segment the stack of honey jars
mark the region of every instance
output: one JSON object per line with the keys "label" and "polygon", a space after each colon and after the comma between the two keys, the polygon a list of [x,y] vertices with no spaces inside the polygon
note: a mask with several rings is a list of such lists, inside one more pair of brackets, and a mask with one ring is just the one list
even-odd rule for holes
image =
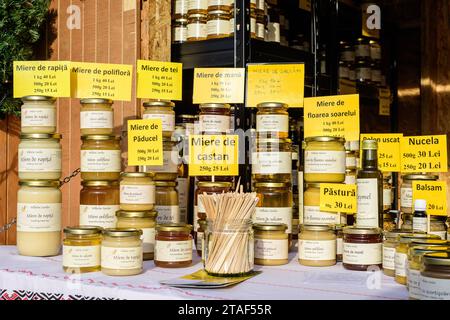
{"label": "stack of honey jars", "polygon": [[61,242],[61,208],[62,200],[59,181],[62,169],[62,155],[60,141],[61,135],[56,133],[56,123],[57,115],[54,98],[45,96],[27,96],[22,98],[23,104],[21,110],[21,126],[20,143],[18,147],[18,176],[20,186],[17,197],[17,247],[19,254],[29,256],[54,256],[59,253]]}

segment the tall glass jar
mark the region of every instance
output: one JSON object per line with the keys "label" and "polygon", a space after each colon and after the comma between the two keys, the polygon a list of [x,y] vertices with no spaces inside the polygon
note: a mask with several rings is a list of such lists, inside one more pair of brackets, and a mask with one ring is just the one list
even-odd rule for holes
{"label": "tall glass jar", "polygon": [[68,273],[83,273],[101,271],[101,253],[102,229],[94,226],[78,226],[76,227],[68,227],[64,229],[65,238],[63,242],[63,270]]}
{"label": "tall glass jar", "polygon": [[257,105],[258,111],[256,117],[256,130],[260,137],[265,138],[288,138],[289,134],[289,120],[288,107],[285,103],[271,102],[265,102]]}
{"label": "tall glass jar", "polygon": [[80,117],[80,130],[82,136],[87,135],[109,135],[113,134],[114,123],[113,112],[112,104],[113,104],[112,100],[107,99],[93,98],[87,99],[80,99],[81,106]]}
{"label": "tall glass jar", "polygon": [[229,133],[230,129],[230,104],[208,103],[199,105],[200,111],[199,118],[200,134],[224,134]]}
{"label": "tall glass jar", "polygon": [[341,221],[341,216],[346,216],[339,213],[332,212],[328,212],[320,210],[320,183],[309,183],[305,185],[308,186],[307,187],[304,193],[304,198],[303,202],[304,206],[303,217],[303,224],[322,225],[333,225],[340,224],[347,221]]}
{"label": "tall glass jar", "polygon": [[228,11],[219,10],[209,11],[208,15],[207,28],[207,39],[214,39],[228,37],[230,36],[230,21],[229,23],[230,17]]}
{"label": "tall glass jar", "polygon": [[304,224],[302,228],[299,237],[298,249],[299,251],[299,263],[303,265],[315,267],[321,267],[336,265],[336,251],[337,247],[336,242],[336,236],[331,227],[330,226],[316,225],[308,225]]}
{"label": "tall glass jar", "polygon": [[61,235],[62,221],[61,213],[62,197],[59,188],[59,181],[53,181],[37,180],[35,181],[21,181],[19,190],[17,196],[17,248],[20,255],[31,256],[54,256],[59,253],[61,244]]}
{"label": "tall glass jar", "polygon": [[21,134],[32,133],[40,133],[53,134],[56,130],[56,115],[55,98],[46,96],[26,96],[22,98],[23,105],[21,107]]}
{"label": "tall glass jar", "polygon": [[178,176],[178,166],[180,161],[178,149],[177,150],[176,142],[168,139],[163,139],[163,166],[145,166],[144,169],[145,172],[154,172],[154,181],[175,181]]}
{"label": "tall glass jar", "polygon": [[61,178],[62,154],[60,140],[62,138],[60,134],[21,134],[20,136],[21,140],[18,147],[18,176],[20,180],[57,180]]}
{"label": "tall glass jar", "polygon": [[411,214],[413,213],[413,207],[412,198],[413,200],[412,191],[412,185],[413,181],[435,181],[439,178],[437,175],[419,174],[411,174],[402,176],[402,182],[400,190],[400,204],[402,213]]}
{"label": "tall glass jar", "polygon": [[189,267],[192,263],[192,237],[190,233],[192,228],[192,225],[177,223],[179,224],[161,224],[157,225],[156,230],[155,260],[155,264],[157,267],[168,268],[180,268]]}
{"label": "tall glass jar", "polygon": [[139,211],[152,210],[155,204],[155,183],[153,180],[153,173],[139,172],[124,172],[121,174],[120,187],[120,207],[122,210],[135,211]]}
{"label": "tall glass jar", "polygon": [[254,263],[258,265],[274,266],[279,265],[283,265],[288,263],[288,259],[289,245],[288,236],[286,233],[287,226],[283,224],[259,223],[260,224],[253,224],[255,244],[254,242],[255,256]]}
{"label": "tall glass jar", "polygon": [[253,180],[259,182],[267,181],[268,182],[280,182],[289,183],[291,182],[292,168],[292,160],[291,139],[257,139],[256,146],[252,153],[252,172]]}
{"label": "tall glass jar", "polygon": [[148,101],[143,104],[144,108],[143,119],[161,119],[162,125],[163,137],[170,139],[175,129],[175,112],[173,109],[175,105],[173,102],[167,101]]}
{"label": "tall glass jar", "polygon": [[187,32],[187,41],[197,41],[206,40],[207,38],[207,14],[190,14],[188,19]]}
{"label": "tall glass jar", "polygon": [[158,224],[171,223],[179,223],[180,221],[179,201],[178,197],[178,193],[176,189],[176,182],[166,181],[156,181],[156,203],[155,210],[158,212],[157,221]]}

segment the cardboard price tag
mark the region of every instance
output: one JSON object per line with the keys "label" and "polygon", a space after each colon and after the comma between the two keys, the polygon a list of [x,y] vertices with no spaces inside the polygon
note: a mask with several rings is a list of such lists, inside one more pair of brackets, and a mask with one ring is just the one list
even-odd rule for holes
{"label": "cardboard price tag", "polygon": [[357,200],[356,185],[344,184],[328,184],[322,183],[320,186],[320,210],[323,211],[345,213],[357,213]]}
{"label": "cardboard price tag", "polygon": [[237,176],[239,173],[239,161],[238,157],[239,151],[239,135],[189,135],[189,176]]}
{"label": "cardboard price tag", "polygon": [[114,64],[85,63],[83,62],[72,62],[71,65],[72,89],[72,97],[77,98],[100,98],[124,101],[131,101],[132,69],[133,69],[132,65]]}
{"label": "cardboard price tag", "polygon": [[128,164],[132,165],[141,166],[139,165],[159,166],[163,165],[163,153],[162,130],[162,119],[147,119],[145,120],[128,120]]}
{"label": "cardboard price tag", "polygon": [[432,172],[448,172],[447,161],[447,135],[434,135],[432,136],[414,136],[401,138],[401,172],[413,173]]}
{"label": "cardboard price tag", "polygon": [[304,86],[305,68],[304,64],[249,64],[247,68],[247,107],[255,107],[260,103],[269,101],[286,103],[289,107],[294,108],[303,107],[304,93]]}
{"label": "cardboard price tag", "polygon": [[13,61],[13,94],[15,98],[19,98],[30,95],[38,95],[56,97],[70,97],[70,80],[70,62],[66,61]]}
{"label": "cardboard price tag", "polygon": [[304,119],[305,137],[322,136],[330,136],[343,137],[348,141],[354,141],[359,140],[360,128],[359,123],[359,95],[343,95],[339,96],[331,96],[323,97],[305,98],[304,113]]}
{"label": "cardboard price tag", "polygon": [[194,68],[194,79],[193,104],[210,103],[244,103],[245,73],[245,68]]}
{"label": "cardboard price tag", "polygon": [[426,200],[427,206],[426,212],[429,215],[447,216],[447,187],[446,182],[440,181],[413,181],[412,189],[413,197],[413,207],[416,199],[422,199]]}
{"label": "cardboard price tag", "polygon": [[[380,171],[387,172],[397,172],[401,171],[400,145],[400,141],[404,134],[361,134],[361,142],[365,140],[376,140],[378,143],[378,167]],[[362,155],[362,150],[360,150],[360,155]],[[359,145],[362,146],[362,143]]]}
{"label": "cardboard price tag", "polygon": [[182,100],[182,63],[138,60],[137,63],[137,97],[140,98],[158,99],[165,100],[175,100],[179,101]]}

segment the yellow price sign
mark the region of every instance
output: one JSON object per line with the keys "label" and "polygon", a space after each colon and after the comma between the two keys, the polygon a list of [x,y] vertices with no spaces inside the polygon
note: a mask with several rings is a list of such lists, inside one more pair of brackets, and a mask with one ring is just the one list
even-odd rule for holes
{"label": "yellow price sign", "polygon": [[343,95],[339,96],[331,96],[321,97],[305,98],[304,111],[304,121],[305,137],[322,136],[330,136],[343,137],[348,141],[354,141],[359,140],[360,128],[359,123],[359,95]]}
{"label": "yellow price sign", "polygon": [[142,120],[128,120],[128,164],[135,166],[145,165],[154,166],[163,166],[163,153],[162,130],[162,119],[148,119]]}
{"label": "yellow price sign", "polygon": [[249,64],[247,68],[247,107],[256,107],[258,103],[267,102],[280,102],[285,103],[292,108],[296,108],[303,107],[304,93],[304,88],[305,68],[304,64]]}
{"label": "yellow price sign", "polygon": [[433,135],[431,136],[413,136],[401,138],[401,172],[413,173],[432,172],[448,172],[447,147],[447,135]]}
{"label": "yellow price sign", "polygon": [[137,97],[140,98],[158,99],[167,100],[173,100],[182,101],[182,63],[139,60],[137,62]]}
{"label": "yellow price sign", "polygon": [[[376,140],[378,143],[378,167],[380,171],[387,172],[397,172],[401,171],[400,145],[400,141],[404,134],[361,134],[361,142],[365,140]],[[362,154],[362,149],[359,153]]]}
{"label": "yellow price sign", "polygon": [[56,97],[70,97],[71,78],[70,77],[70,62],[66,61],[13,61],[13,94],[15,98],[19,98],[30,95],[38,95]]}
{"label": "yellow price sign", "polygon": [[72,97],[77,98],[100,98],[124,101],[131,101],[132,75],[133,69],[132,65],[114,64],[87,63],[81,62],[72,62],[71,65],[72,89]]}
{"label": "yellow price sign", "polygon": [[245,73],[245,68],[194,68],[194,77],[193,104],[210,103],[244,103]]}
{"label": "yellow price sign", "polygon": [[239,152],[239,135],[189,135],[189,175],[194,176],[237,176],[239,173],[239,160],[238,156]]}
{"label": "yellow price sign", "polygon": [[357,213],[357,200],[356,185],[346,184],[333,184],[322,183],[320,186],[320,210],[323,211],[343,213]]}
{"label": "yellow price sign", "polygon": [[429,215],[447,216],[447,187],[446,182],[440,181],[413,181],[412,189],[413,199],[413,207],[416,199],[422,199],[426,200],[427,206],[426,212]]}

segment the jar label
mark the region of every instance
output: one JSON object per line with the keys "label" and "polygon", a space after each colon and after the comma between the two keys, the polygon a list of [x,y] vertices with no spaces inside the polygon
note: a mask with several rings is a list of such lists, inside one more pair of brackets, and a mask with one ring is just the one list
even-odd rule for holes
{"label": "jar label", "polygon": [[366,244],[360,244],[344,242],[343,250],[343,263],[349,264],[364,265],[377,265],[382,264],[382,243]]}
{"label": "jar label", "polygon": [[192,260],[192,240],[178,241],[165,241],[157,240],[155,248],[155,260],[159,261],[168,262],[177,262],[188,261]]}
{"label": "jar label", "polygon": [[155,204],[155,185],[134,185],[122,184],[120,187],[120,203],[125,204]]}
{"label": "jar label", "polygon": [[221,35],[226,34],[226,35],[230,34],[230,25],[229,20],[225,20],[218,19],[214,20],[209,20],[207,23],[207,34],[210,35]]}
{"label": "jar label", "polygon": [[265,0],[258,0],[256,1],[257,5],[257,9],[264,10],[265,10]]}
{"label": "jar label", "polygon": [[161,119],[162,121],[162,130],[165,131],[174,131],[175,129],[175,115],[173,114],[154,114],[144,113],[143,118],[144,119]]}
{"label": "jar label", "polygon": [[183,26],[179,27],[175,27],[174,30],[174,41],[177,42],[185,42],[187,39],[187,32],[188,28]]}
{"label": "jar label", "polygon": [[119,205],[80,205],[80,225],[97,226],[104,228],[112,228],[116,227],[117,218],[116,217],[116,212],[121,209]]}
{"label": "jar label", "polygon": [[56,112],[54,108],[30,108],[22,107],[21,114],[21,127],[56,127]]}
{"label": "jar label", "polygon": [[298,245],[299,255],[299,259],[306,260],[320,260],[318,261],[335,260],[336,258],[336,240],[309,240],[299,239]]}
{"label": "jar label", "polygon": [[163,165],[161,166],[146,166],[146,172],[153,171],[153,172],[162,173],[178,173],[179,154],[177,150],[173,150],[171,151],[164,151],[163,154]]}
{"label": "jar label", "polygon": [[183,15],[187,14],[188,8],[188,1],[186,0],[176,0],[175,3],[175,14],[178,14]]}
{"label": "jar label", "polygon": [[346,168],[348,169],[352,169],[356,168],[356,157],[354,156],[346,156]]}
{"label": "jar label", "polygon": [[268,23],[268,35],[267,33],[268,41],[271,42],[275,42],[279,43],[280,41],[280,25],[279,23],[271,22],[272,23]]}
{"label": "jar label", "polygon": [[257,21],[255,17],[251,17],[250,22],[250,29],[251,33],[256,34],[256,26],[257,22],[256,24]]}
{"label": "jar label", "polygon": [[200,131],[207,132],[211,132],[215,133],[220,132],[225,133],[229,132],[230,128],[230,118],[229,116],[217,115],[200,115],[199,120],[200,127]]}
{"label": "jar label", "polygon": [[342,255],[343,253],[343,238],[337,238],[336,241],[336,254],[338,255]]}
{"label": "jar label", "polygon": [[428,229],[428,219],[425,217],[413,217],[413,231],[416,232],[422,232],[426,233]]}
{"label": "jar label", "polygon": [[62,224],[61,223],[61,203],[17,203],[17,232],[57,232],[61,231]]}
{"label": "jar label", "polygon": [[369,68],[356,68],[356,77],[357,79],[368,80],[370,81],[372,77],[371,73],[371,69]]}
{"label": "jar label", "polygon": [[257,23],[256,28],[257,37],[261,39],[264,39],[265,37],[265,27],[263,23]]}
{"label": "jar label", "polygon": [[143,233],[142,237],[143,243],[143,252],[146,253],[152,253],[154,252],[155,242],[155,228],[142,228]]}
{"label": "jar label", "polygon": [[207,10],[208,6],[208,0],[188,0],[188,10]]}
{"label": "jar label", "polygon": [[196,246],[196,250],[201,251],[203,247],[204,233],[202,232],[197,232]]}
{"label": "jar label", "polygon": [[384,188],[383,191],[383,206],[391,206],[392,204],[392,189],[388,188]]}
{"label": "jar label", "polygon": [[395,254],[396,250],[395,248],[383,246],[383,269],[395,270]]}
{"label": "jar label", "polygon": [[408,279],[407,277],[408,285],[409,297],[413,299],[419,300],[422,298],[421,293],[421,289],[420,285],[421,281],[421,275],[419,270],[415,270],[410,268],[408,274]]}
{"label": "jar label", "polygon": [[120,150],[81,150],[81,172],[121,172],[121,154]]}
{"label": "jar label", "polygon": [[189,192],[189,187],[188,178],[177,178],[178,184],[176,188],[178,192],[179,196],[179,202],[180,218],[180,222],[186,223],[187,221],[188,204]]}
{"label": "jar label", "polygon": [[357,179],[356,183],[357,185],[357,208],[356,225],[359,227],[363,227],[376,228],[379,226],[378,215],[379,210],[378,205],[378,179]]}
{"label": "jar label", "polygon": [[143,266],[143,251],[141,246],[137,247],[113,247],[101,246],[101,264],[102,268],[121,270],[141,269]]}
{"label": "jar label", "polygon": [[421,299],[428,300],[450,300],[450,279],[439,279],[423,276],[421,276],[420,281]]}
{"label": "jar label", "polygon": [[289,119],[288,115],[276,115],[272,114],[270,115],[257,115],[256,120],[256,124],[257,132],[276,132],[289,133]]}
{"label": "jar label", "polygon": [[315,224],[324,225],[339,224],[340,222],[340,217],[339,213],[327,212],[320,211],[320,206],[304,206],[303,223],[306,224]]}
{"label": "jar label", "polygon": [[355,56],[358,57],[370,57],[370,46],[368,45],[362,44],[364,45],[356,45],[355,48]]}
{"label": "jar label", "polygon": [[207,36],[207,28],[206,23],[189,23],[187,27],[187,38],[206,38]]}
{"label": "jar label", "polygon": [[279,260],[283,260],[288,259],[288,239],[270,240],[272,239],[255,239],[254,247],[255,253],[255,258],[258,259]]}
{"label": "jar label", "polygon": [[305,174],[313,174],[317,173],[324,174],[345,174],[345,151],[305,151]]}
{"label": "jar label", "polygon": [[352,174],[354,175],[348,175],[348,173],[345,177],[344,185],[345,184],[356,184],[356,175]]}
{"label": "jar label", "polygon": [[290,152],[252,152],[252,174],[291,174],[292,170],[292,159],[291,161],[292,153]]}
{"label": "jar label", "polygon": [[157,222],[158,224],[167,223],[179,223],[180,219],[179,206],[177,205],[168,206],[164,205],[158,205],[154,207],[156,208],[155,209],[158,213],[157,218]]}
{"label": "jar label", "polygon": [[230,6],[233,2],[233,0],[208,0],[208,7],[215,6]]}
{"label": "jar label", "polygon": [[401,207],[410,208],[412,208],[412,201],[413,197],[412,195],[413,193],[412,188],[404,187],[402,187],[401,190]]}
{"label": "jar label", "polygon": [[19,156],[18,171],[21,172],[61,172],[61,149],[46,149],[48,148],[37,149],[19,148],[18,152]]}
{"label": "jar label", "polygon": [[101,263],[101,250],[100,245],[88,246],[73,246],[63,245],[63,267],[75,268],[98,267]]}
{"label": "jar label", "polygon": [[113,111],[81,111],[80,114],[80,129],[104,128],[111,129],[114,127],[113,122]]}
{"label": "jar label", "polygon": [[447,232],[445,231],[431,231],[427,234],[431,234],[439,236],[442,240],[446,240],[447,238]]}
{"label": "jar label", "polygon": [[287,225],[286,233],[292,233],[292,221],[293,217],[292,212],[292,207],[257,207],[255,211],[255,215],[253,219],[254,223],[282,223]]}
{"label": "jar label", "polygon": [[407,265],[407,254],[403,253],[400,253],[396,252],[395,255],[395,275],[398,276],[402,277],[406,277]]}

